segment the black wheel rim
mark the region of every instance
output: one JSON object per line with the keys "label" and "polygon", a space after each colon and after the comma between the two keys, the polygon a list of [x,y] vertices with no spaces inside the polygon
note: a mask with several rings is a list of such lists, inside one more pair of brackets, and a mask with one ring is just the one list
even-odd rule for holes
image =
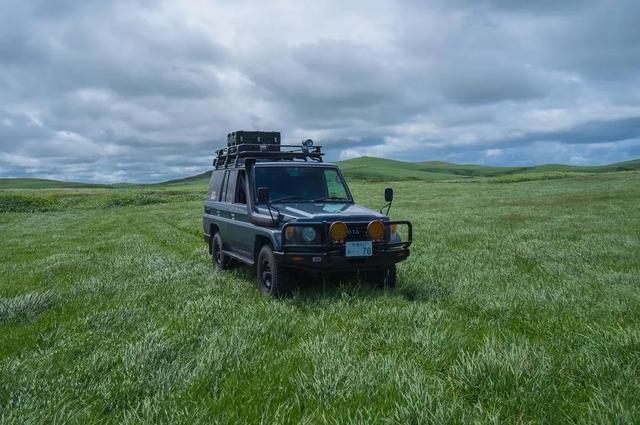
{"label": "black wheel rim", "polygon": [[261,268],[261,279],[262,283],[265,288],[270,289],[272,284],[272,272],[270,264],[268,260],[263,260]]}

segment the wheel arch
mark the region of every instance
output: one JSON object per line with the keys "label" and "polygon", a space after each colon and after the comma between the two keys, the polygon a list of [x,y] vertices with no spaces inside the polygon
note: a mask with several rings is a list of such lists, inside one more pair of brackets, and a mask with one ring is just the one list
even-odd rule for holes
{"label": "wheel arch", "polygon": [[270,245],[273,250],[274,246],[272,240],[267,236],[263,234],[258,234],[255,236],[254,247],[254,261],[257,265],[258,256],[263,246],[268,245]]}

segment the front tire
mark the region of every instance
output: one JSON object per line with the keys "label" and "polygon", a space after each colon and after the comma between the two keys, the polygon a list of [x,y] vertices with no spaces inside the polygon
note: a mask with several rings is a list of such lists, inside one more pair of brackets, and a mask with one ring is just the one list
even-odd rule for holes
{"label": "front tire", "polygon": [[212,243],[211,250],[212,264],[216,270],[226,270],[229,266],[229,257],[225,256],[222,249],[223,245],[222,239],[219,233],[216,233],[213,238]]}
{"label": "front tire", "polygon": [[282,296],[289,292],[289,272],[284,268],[276,264],[275,257],[272,249],[268,244],[261,248],[256,266],[257,280],[258,285],[261,295]]}

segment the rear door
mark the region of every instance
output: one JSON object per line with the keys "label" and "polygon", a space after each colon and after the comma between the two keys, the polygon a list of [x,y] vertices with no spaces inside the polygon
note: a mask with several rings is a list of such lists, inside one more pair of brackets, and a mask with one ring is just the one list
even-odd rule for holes
{"label": "rear door", "polygon": [[221,202],[221,194],[226,183],[228,171],[224,170],[214,170],[209,184],[207,196],[204,203],[204,232],[212,237],[214,236],[211,230],[211,224],[217,226],[221,236],[226,232],[226,222],[220,219],[222,213],[223,205]]}
{"label": "rear door", "polygon": [[[230,183],[235,180],[236,170],[226,170],[224,176],[221,187],[219,197],[219,205],[220,207],[217,213],[219,220],[217,220],[221,223],[220,230],[223,243],[223,250],[229,250],[232,248],[232,237],[235,232],[232,223],[234,215],[232,211],[230,211],[230,204],[228,195]],[[231,193],[233,193],[233,189],[231,189]]]}
{"label": "rear door", "polygon": [[246,224],[243,220],[246,215],[246,205],[240,205],[236,203],[236,196],[238,184],[238,178],[239,170],[233,169],[227,171],[226,177],[222,187],[221,196],[221,201],[222,207],[220,216],[225,225],[224,233],[222,234],[224,250],[243,256],[246,253],[241,240],[243,234],[247,230],[244,225]]}

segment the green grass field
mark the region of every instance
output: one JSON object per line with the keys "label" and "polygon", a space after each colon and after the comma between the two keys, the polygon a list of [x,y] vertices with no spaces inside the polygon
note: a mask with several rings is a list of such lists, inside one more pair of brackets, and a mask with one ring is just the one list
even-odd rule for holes
{"label": "green grass field", "polygon": [[639,423],[640,411],[640,172],[593,173],[582,170],[577,174],[532,179],[507,177],[377,183],[351,182],[357,202],[380,208],[384,186],[391,185],[397,191],[391,217],[412,219],[415,229],[412,256],[399,267],[399,284],[394,291],[370,288],[356,281],[326,285],[304,282],[294,296],[282,300],[259,297],[252,268],[242,267],[223,273],[213,272],[201,231],[202,199],[207,188],[204,180],[130,188],[89,188],[0,190],[0,423],[361,423]]}

